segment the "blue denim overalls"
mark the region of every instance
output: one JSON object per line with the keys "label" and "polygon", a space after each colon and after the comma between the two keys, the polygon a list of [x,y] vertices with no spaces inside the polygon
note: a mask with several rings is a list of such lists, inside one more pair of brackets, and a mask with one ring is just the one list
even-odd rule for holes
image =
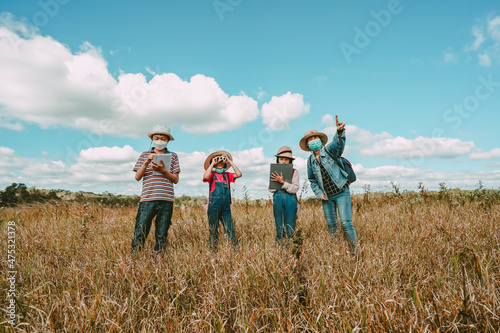
{"label": "blue denim overalls", "polygon": [[231,197],[228,179],[228,175],[224,172],[223,174],[224,180],[223,182],[215,182],[216,173],[213,174],[211,183],[214,182],[215,187],[213,192],[209,193],[209,201],[207,213],[208,215],[210,235],[209,239],[211,248],[216,250],[217,246],[219,221],[221,221],[226,235],[232,243],[233,245],[237,245],[231,214]]}

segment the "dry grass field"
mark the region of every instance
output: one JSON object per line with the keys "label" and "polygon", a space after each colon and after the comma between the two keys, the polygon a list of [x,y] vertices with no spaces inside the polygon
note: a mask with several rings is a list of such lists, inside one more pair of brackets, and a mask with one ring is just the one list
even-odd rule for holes
{"label": "dry grass field", "polygon": [[131,257],[130,250],[136,207],[113,207],[79,203],[35,204],[0,209],[2,236],[1,240],[2,258],[7,258],[7,237],[9,221],[15,223],[16,316],[15,326],[9,325],[5,306],[9,284],[5,278],[9,263],[2,259],[1,314],[2,329],[6,331],[133,332],[471,332],[500,332],[500,196],[498,191],[447,191],[442,192],[372,193],[353,195],[353,218],[360,244],[355,254],[350,253],[346,241],[329,237],[319,201],[309,201],[303,204],[295,242],[280,248],[275,243],[275,227],[270,203],[262,199],[260,203],[239,201],[233,205],[233,216],[240,247],[236,252],[220,237],[219,252],[209,251],[207,218],[202,207],[188,202],[175,209],[167,253],[156,258],[151,252],[155,234],[149,234],[144,253]]}

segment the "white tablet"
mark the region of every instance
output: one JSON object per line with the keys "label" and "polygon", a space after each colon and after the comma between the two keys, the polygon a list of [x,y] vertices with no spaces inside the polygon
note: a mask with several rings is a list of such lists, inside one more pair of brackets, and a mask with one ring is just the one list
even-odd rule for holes
{"label": "white tablet", "polygon": [[[163,161],[163,163],[165,167],[166,170],[170,172],[171,158],[171,154],[169,153],[165,154],[154,155],[152,160],[156,163],[161,164],[160,161]],[[153,171],[153,175],[162,175],[161,173],[157,171]]]}

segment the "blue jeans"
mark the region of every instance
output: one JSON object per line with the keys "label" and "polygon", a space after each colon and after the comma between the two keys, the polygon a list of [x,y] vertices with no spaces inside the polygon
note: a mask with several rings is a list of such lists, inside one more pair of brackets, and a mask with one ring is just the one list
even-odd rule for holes
{"label": "blue jeans", "polygon": [[276,225],[276,242],[279,243],[286,235],[288,239],[292,239],[295,229],[296,223],[297,203],[295,195],[287,192],[283,190],[277,190],[273,196],[273,209],[274,217]]}
{"label": "blue jeans", "polygon": [[338,194],[328,198],[328,201],[322,201],[323,208],[328,228],[331,235],[335,235],[337,231],[337,210],[338,212],[342,228],[350,244],[354,247],[356,247],[356,232],[352,223],[352,206],[349,187],[348,186],[345,190]]}
{"label": "blue jeans", "polygon": [[171,224],[171,220],[173,211],[173,202],[160,200],[156,200],[152,201],[144,201],[140,202],[136,218],[135,227],[134,238],[132,242],[132,251],[137,249],[142,250],[146,239],[150,231],[153,219],[156,215],[155,224],[155,242],[154,251],[159,252],[164,250],[166,246],[168,231]]}

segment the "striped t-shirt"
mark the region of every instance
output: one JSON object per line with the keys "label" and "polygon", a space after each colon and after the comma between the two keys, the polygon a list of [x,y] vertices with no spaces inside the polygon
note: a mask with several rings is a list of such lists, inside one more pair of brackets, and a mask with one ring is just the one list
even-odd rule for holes
{"label": "striped t-shirt", "polygon": [[[148,165],[144,174],[141,197],[141,201],[154,201],[152,200],[174,201],[174,187],[172,182],[162,175],[153,175],[153,171],[150,165]],[[180,172],[180,170],[177,153],[171,152],[171,159],[170,172],[175,174]],[[154,149],[151,151],[146,151],[141,154],[133,169],[133,171],[137,172],[145,162],[150,153],[154,153]],[[164,153],[169,153],[167,149]]]}

